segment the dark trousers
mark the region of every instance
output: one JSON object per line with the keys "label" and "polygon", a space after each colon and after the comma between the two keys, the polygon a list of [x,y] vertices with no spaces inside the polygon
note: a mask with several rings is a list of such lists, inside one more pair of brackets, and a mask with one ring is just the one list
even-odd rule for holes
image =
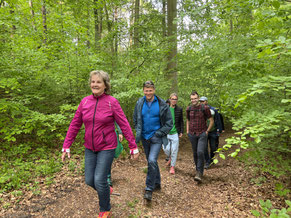
{"label": "dark trousers", "polygon": [[196,167],[196,171],[199,171],[203,176],[204,166],[204,154],[207,143],[207,137],[206,132],[204,132],[197,136],[198,135],[193,135],[189,133],[188,134],[189,139],[192,145],[193,156]]}
{"label": "dark trousers", "polygon": [[[217,132],[209,132],[208,135],[208,141],[206,146],[204,156],[205,154],[205,160],[206,164],[210,165],[213,161],[213,159],[215,155],[215,153],[217,149],[217,143],[218,137]],[[208,147],[208,143],[210,148],[210,154],[208,148]]]}

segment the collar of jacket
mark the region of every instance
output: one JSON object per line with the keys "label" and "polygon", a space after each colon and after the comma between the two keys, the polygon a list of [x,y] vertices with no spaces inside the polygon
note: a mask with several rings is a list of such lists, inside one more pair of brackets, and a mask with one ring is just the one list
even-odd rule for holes
{"label": "collar of jacket", "polygon": [[94,94],[92,94],[92,97],[96,99],[102,98],[102,97],[107,95],[105,92],[104,93],[98,96],[94,96]]}
{"label": "collar of jacket", "polygon": [[[157,96],[155,94],[154,97],[153,101],[150,102],[154,103],[153,102],[158,100]],[[146,96],[143,97],[144,102],[149,102],[146,100]]]}

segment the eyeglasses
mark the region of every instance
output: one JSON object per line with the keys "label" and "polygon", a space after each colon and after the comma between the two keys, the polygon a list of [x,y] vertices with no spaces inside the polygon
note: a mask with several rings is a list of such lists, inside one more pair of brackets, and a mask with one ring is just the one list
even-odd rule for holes
{"label": "eyeglasses", "polygon": [[170,100],[176,101],[179,99],[172,99]]}

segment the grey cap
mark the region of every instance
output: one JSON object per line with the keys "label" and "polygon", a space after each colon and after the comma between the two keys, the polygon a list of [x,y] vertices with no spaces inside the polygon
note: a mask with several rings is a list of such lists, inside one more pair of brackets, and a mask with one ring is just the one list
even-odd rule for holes
{"label": "grey cap", "polygon": [[203,96],[198,100],[203,101],[208,101],[207,97]]}

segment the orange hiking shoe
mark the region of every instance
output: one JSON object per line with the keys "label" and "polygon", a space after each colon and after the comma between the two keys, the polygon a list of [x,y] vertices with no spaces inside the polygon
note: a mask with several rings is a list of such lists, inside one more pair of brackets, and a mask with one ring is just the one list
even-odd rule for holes
{"label": "orange hiking shoe", "polygon": [[98,216],[98,218],[110,218],[112,215],[111,211],[103,211],[105,212],[100,212]]}

